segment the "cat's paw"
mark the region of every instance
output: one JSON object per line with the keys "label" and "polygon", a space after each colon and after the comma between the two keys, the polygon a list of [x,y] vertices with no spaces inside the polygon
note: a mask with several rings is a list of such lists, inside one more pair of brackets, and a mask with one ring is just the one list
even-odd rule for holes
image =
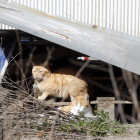
{"label": "cat's paw", "polygon": [[33,84],[33,88],[38,88],[37,84]]}
{"label": "cat's paw", "polygon": [[42,96],[39,96],[38,99],[40,100],[44,100],[46,99],[42,98]]}
{"label": "cat's paw", "polygon": [[45,102],[50,103],[54,103],[55,101],[56,100],[52,98],[47,101]]}
{"label": "cat's paw", "polygon": [[94,118],[97,118],[97,116],[89,115],[84,115],[84,117],[92,118],[96,119]]}
{"label": "cat's paw", "polygon": [[61,107],[56,108],[60,110],[61,110]]}

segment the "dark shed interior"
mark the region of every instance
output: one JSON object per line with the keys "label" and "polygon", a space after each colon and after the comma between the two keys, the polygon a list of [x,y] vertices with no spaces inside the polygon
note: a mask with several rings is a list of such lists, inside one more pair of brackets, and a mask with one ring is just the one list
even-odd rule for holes
{"label": "dark shed interior", "polygon": [[[14,30],[10,31],[6,30],[8,31],[0,31],[0,38],[2,38],[2,46],[6,55],[7,53],[5,48],[8,47],[10,41],[12,40],[12,43],[15,43],[15,47],[14,47],[12,55],[10,57],[10,62],[5,73],[5,77],[7,77],[13,81],[18,83],[22,85],[22,82],[23,84],[25,89],[27,90],[27,85],[26,87],[25,78],[29,88],[29,93],[32,94],[32,88],[33,80],[31,70],[32,70],[32,66],[30,62],[31,61],[32,61],[38,65],[40,65],[49,60],[49,66],[52,72],[58,69],[66,67],[69,68],[73,69],[77,72],[81,67],[87,60],[80,60],[76,58],[81,57],[89,57],[85,55],[80,53],[73,50],[68,49],[63,46],[58,45],[48,41],[29,34],[19,30],[19,34],[21,43],[21,49],[18,44],[17,38]],[[89,88],[89,90],[90,100],[93,101],[97,99],[97,97],[113,97],[115,96],[110,77],[108,70],[108,64],[102,61],[98,60],[94,59],[96,60],[91,60],[88,66],[82,71],[81,75],[90,79],[94,82],[92,83],[88,82]],[[113,69],[117,85],[119,90],[121,94],[121,99],[123,100],[132,101],[127,88],[124,81],[122,74],[122,70],[120,68],[113,66]],[[133,105],[128,104],[124,104],[123,107],[125,113],[131,115],[134,108]],[[133,75],[134,81],[137,88],[138,99],[140,98],[139,93],[140,92],[139,83],[135,78],[138,75],[134,74]],[[120,119],[120,116],[118,112],[117,114],[117,105],[115,105],[116,107],[116,119]],[[51,57],[49,59],[48,57],[49,53],[47,52],[52,51]],[[26,78],[22,77],[22,72],[24,73]],[[7,85],[3,83],[3,86],[7,87]],[[135,119],[136,117],[136,112],[135,114]],[[15,89],[11,87],[12,89],[17,90]],[[128,121],[130,122],[129,118]]]}

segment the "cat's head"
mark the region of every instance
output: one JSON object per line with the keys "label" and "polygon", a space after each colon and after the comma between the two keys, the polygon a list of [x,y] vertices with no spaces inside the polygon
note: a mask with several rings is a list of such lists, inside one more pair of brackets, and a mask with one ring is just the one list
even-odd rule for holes
{"label": "cat's head", "polygon": [[32,62],[31,62],[33,66],[32,71],[33,78],[37,80],[42,80],[49,76],[50,72],[49,68],[45,68],[44,66],[39,66],[35,64]]}
{"label": "cat's head", "polygon": [[70,96],[71,97],[72,105],[72,110],[77,113],[79,113],[79,114],[84,112],[88,107],[89,109],[89,104],[90,106],[89,101],[89,96],[87,95],[83,95],[79,96],[76,97]]}

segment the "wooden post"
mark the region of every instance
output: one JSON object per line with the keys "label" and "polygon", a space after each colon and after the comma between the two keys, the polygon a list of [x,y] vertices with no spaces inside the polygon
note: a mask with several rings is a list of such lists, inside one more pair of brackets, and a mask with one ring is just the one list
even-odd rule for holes
{"label": "wooden post", "polygon": [[[102,109],[104,112],[109,112],[109,116],[111,120],[114,120],[115,116],[115,109],[114,104],[106,103],[102,103],[104,104],[98,104],[97,110],[99,113]],[[115,99],[115,97],[99,97],[98,96],[97,101],[101,102],[106,101],[114,101]]]}

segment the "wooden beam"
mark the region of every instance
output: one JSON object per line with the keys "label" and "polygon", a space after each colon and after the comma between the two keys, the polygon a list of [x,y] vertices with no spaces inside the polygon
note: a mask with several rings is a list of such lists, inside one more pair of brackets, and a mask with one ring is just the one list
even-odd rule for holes
{"label": "wooden beam", "polygon": [[[90,101],[90,104],[134,104],[132,102],[126,101],[101,101],[95,100],[97,101]],[[48,105],[55,106],[61,106],[68,105],[72,102],[54,102],[56,103],[52,102],[54,103],[49,103],[49,101],[45,103],[48,103]]]}
{"label": "wooden beam", "polygon": [[91,101],[90,104],[134,104],[132,102],[126,101]]}

